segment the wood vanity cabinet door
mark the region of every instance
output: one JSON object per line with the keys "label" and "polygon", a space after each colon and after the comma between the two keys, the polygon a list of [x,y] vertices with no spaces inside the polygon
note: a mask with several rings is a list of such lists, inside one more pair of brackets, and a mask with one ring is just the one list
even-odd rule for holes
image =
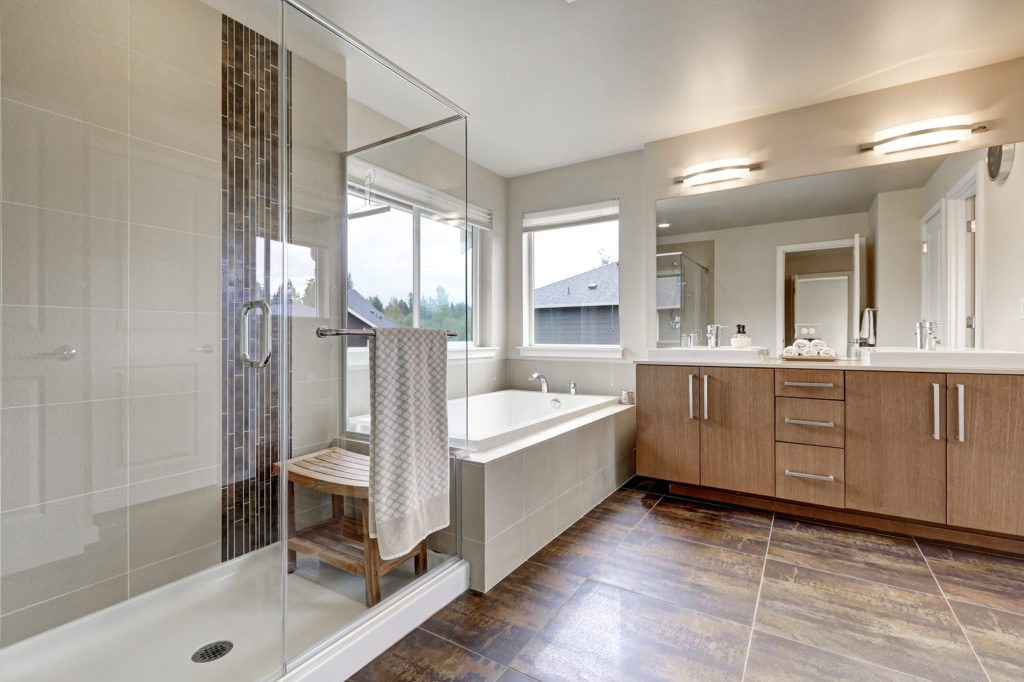
{"label": "wood vanity cabinet door", "polygon": [[[947,423],[948,434],[947,455],[947,524],[969,528],[1024,536],[1024,376],[966,374],[948,376]],[[960,417],[960,385],[963,398],[963,422]]]}
{"label": "wood vanity cabinet door", "polygon": [[704,400],[704,381],[707,380],[707,404],[701,406],[700,437],[701,485],[761,495],[771,496],[775,493],[774,370],[754,368],[717,368],[701,368],[700,399]]}
{"label": "wood vanity cabinet door", "polygon": [[[637,442],[636,474],[683,483],[698,484],[700,479],[699,435],[699,400],[698,389],[699,367],[638,365],[636,398]],[[690,419],[690,375],[694,376],[692,397],[694,418]]]}
{"label": "wood vanity cabinet door", "polygon": [[[941,523],[946,521],[946,453],[945,420],[946,378],[944,374],[932,374],[876,371],[847,371],[846,376],[846,508]],[[936,384],[939,398],[938,421],[935,412]]]}

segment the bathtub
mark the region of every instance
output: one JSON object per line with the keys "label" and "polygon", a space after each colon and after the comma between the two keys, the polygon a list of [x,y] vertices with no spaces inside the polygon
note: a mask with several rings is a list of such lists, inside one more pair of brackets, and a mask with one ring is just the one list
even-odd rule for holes
{"label": "bathtub", "polygon": [[[450,446],[470,452],[477,452],[505,445],[539,429],[548,427],[617,404],[617,397],[600,395],[576,395],[519,390],[502,390],[448,401]],[[350,430],[356,433],[370,434],[370,415],[363,415],[350,419]],[[467,435],[467,408],[469,427]]]}

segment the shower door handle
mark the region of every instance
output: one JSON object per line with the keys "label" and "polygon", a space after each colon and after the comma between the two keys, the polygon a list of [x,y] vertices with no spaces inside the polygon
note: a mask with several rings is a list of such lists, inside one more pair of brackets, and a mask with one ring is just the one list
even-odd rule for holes
{"label": "shower door handle", "polygon": [[[248,367],[259,368],[265,367],[269,362],[271,355],[271,308],[264,300],[250,300],[242,304],[240,309],[238,333],[239,343],[239,354],[244,365]],[[257,308],[262,312],[259,356],[253,358],[249,353],[249,321],[250,313]]]}

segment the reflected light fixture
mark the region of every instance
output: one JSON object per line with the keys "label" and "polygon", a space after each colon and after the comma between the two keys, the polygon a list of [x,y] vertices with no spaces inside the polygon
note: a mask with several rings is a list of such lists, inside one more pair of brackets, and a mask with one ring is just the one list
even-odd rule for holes
{"label": "reflected light fixture", "polygon": [[661,222],[657,224],[658,229],[659,228],[666,228],[671,227],[671,224],[667,222]]}
{"label": "reflected light fixture", "polygon": [[859,152],[873,151],[885,154],[969,140],[972,133],[988,130],[986,123],[972,124],[970,115],[955,115],[909,123],[876,132],[872,142],[859,145]]}
{"label": "reflected light fixture", "polygon": [[763,164],[751,162],[748,158],[730,158],[698,164],[684,169],[683,174],[674,178],[673,182],[677,184],[686,184],[694,186],[743,178],[752,171],[761,169]]}
{"label": "reflected light fixture", "polygon": [[363,188],[365,205],[348,212],[347,217],[351,220],[389,212],[391,207],[388,203],[372,204],[371,201],[372,185],[375,178],[375,174],[372,168],[366,171]]}

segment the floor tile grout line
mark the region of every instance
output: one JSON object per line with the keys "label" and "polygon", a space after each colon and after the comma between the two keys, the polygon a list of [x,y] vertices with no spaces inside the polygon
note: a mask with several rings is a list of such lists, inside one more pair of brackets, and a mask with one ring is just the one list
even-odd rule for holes
{"label": "floor tile grout line", "polygon": [[955,603],[959,603],[967,606],[971,606],[993,611],[1017,617],[1024,617],[1024,612],[1014,611],[1002,608],[970,601],[964,598],[950,597],[947,594],[946,599],[950,604]]}
{"label": "floor tile grout line", "polygon": [[850,579],[883,587],[891,588],[931,597],[942,598],[942,594],[927,592],[892,584],[835,571],[779,559],[775,557],[769,557],[769,560],[789,566],[825,573],[831,575]]}
{"label": "floor tile grout line", "polygon": [[757,615],[762,593],[771,541],[771,537],[774,529],[776,515],[773,512],[770,527],[762,564],[762,572],[759,583],[758,590],[751,622],[750,627],[750,632],[746,649],[744,662],[741,676],[741,680],[745,680],[747,672],[755,628]]}
{"label": "floor tile grout line", "polygon": [[[499,666],[504,670],[513,670],[531,679],[537,679],[517,669],[512,668],[510,665],[506,665],[480,652],[474,650],[450,639],[444,636],[427,629],[422,624],[416,628],[431,636],[446,642],[464,651],[483,658]],[[378,659],[374,658],[368,665]]]}
{"label": "floor tile grout line", "polygon": [[991,682],[991,678],[982,660],[968,634],[952,606],[950,601],[923,551],[915,538],[915,543],[931,574],[936,583],[944,601],[977,661],[986,679]]}

